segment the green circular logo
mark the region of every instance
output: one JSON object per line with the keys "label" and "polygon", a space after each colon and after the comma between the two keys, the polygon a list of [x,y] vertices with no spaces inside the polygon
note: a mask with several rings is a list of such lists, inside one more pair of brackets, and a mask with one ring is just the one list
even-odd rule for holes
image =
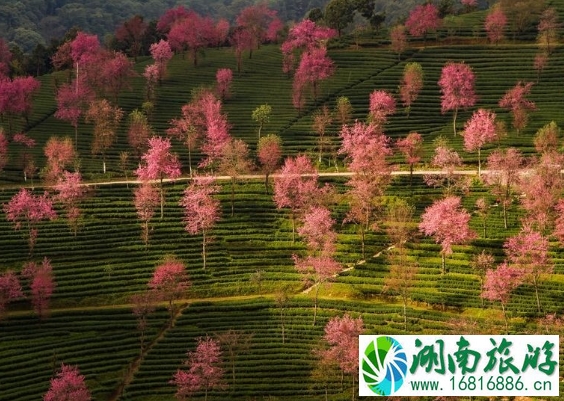
{"label": "green circular logo", "polygon": [[383,396],[388,396],[393,394],[399,390],[403,384],[405,380],[407,372],[407,356],[400,343],[392,337],[386,336],[380,336],[375,340],[370,342],[365,351],[362,363],[362,371],[364,379],[370,389],[376,394]]}

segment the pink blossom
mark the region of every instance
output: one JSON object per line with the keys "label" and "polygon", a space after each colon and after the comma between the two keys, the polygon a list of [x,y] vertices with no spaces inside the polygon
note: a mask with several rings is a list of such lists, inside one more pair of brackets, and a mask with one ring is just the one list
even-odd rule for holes
{"label": "pink blossom", "polygon": [[31,148],[35,146],[36,145],[36,141],[32,138],[31,138],[24,133],[18,133],[13,136],[13,142],[15,143],[19,143],[29,148]]}
{"label": "pink blossom", "polygon": [[79,32],[76,37],[71,43],[71,55],[74,62],[78,64],[83,64],[91,61],[94,56],[100,48],[100,44],[97,35],[89,35],[83,32]]}
{"label": "pink blossom", "polygon": [[181,175],[180,164],[176,155],[171,152],[171,147],[170,138],[154,137],[149,139],[149,149],[142,157],[144,164],[140,165],[136,172],[141,180],[161,180],[166,177],[173,179],[177,178]]}
{"label": "pink blossom", "polygon": [[219,69],[216,74],[217,88],[217,92],[221,99],[228,99],[230,96],[230,90],[232,82],[233,76],[233,71],[230,69]]}
{"label": "pink blossom", "polygon": [[343,372],[349,374],[354,374],[358,371],[359,359],[359,337],[364,331],[363,321],[361,317],[354,319],[347,314],[342,317],[335,317],[330,320],[325,327],[323,339],[329,344],[329,348],[323,351],[324,357],[332,360],[339,365]]}
{"label": "pink blossom", "polygon": [[481,296],[482,297],[491,301],[497,301],[505,305],[508,303],[512,292],[516,288],[523,282],[523,273],[517,268],[509,266],[505,261],[495,270],[489,269],[486,273],[483,290]]}
{"label": "pink blossom", "polygon": [[1,318],[9,302],[16,299],[20,298],[24,296],[20,283],[16,275],[13,271],[8,271],[0,275],[0,316]]}
{"label": "pink blossom", "polygon": [[407,47],[407,40],[406,29],[404,25],[397,25],[391,29],[390,33],[391,47],[394,52],[398,54],[398,57],[404,52]]}
{"label": "pink blossom", "polygon": [[423,137],[418,133],[415,132],[408,134],[406,138],[396,140],[396,145],[403,154],[408,164],[413,165],[420,162],[422,156],[423,148],[422,146],[423,142]]}
{"label": "pink blossom", "polygon": [[396,104],[395,100],[391,94],[385,91],[380,91],[376,90],[371,93],[370,98],[369,114],[371,120],[374,124],[379,125],[386,123],[388,116],[394,114],[396,110]]}
{"label": "pink blossom", "polygon": [[91,397],[90,393],[86,385],[84,376],[80,374],[78,367],[62,364],[60,373],[59,371],[56,378],[51,379],[49,391],[45,395],[43,399],[45,401],[90,401]]}
{"label": "pink blossom", "polygon": [[441,98],[442,112],[443,114],[450,110],[454,110],[454,132],[456,136],[456,119],[459,108],[466,109],[475,105],[477,98],[474,88],[475,82],[475,76],[470,66],[463,63],[454,63],[450,62],[443,67],[441,77],[438,83],[440,85],[442,94]]}
{"label": "pink blossom", "polygon": [[486,16],[485,25],[485,29],[487,33],[488,37],[491,42],[496,44],[502,40],[504,36],[503,32],[507,24],[507,18],[501,7],[498,6],[493,8],[491,12]]}
{"label": "pink blossom", "polygon": [[428,3],[430,4],[416,6],[411,12],[405,24],[405,26],[411,35],[415,37],[421,37],[426,35],[430,31],[434,31],[440,27],[441,23],[438,9],[434,4]]}
{"label": "pink blossom", "polygon": [[51,262],[45,257],[40,265],[32,262],[27,264],[24,269],[24,274],[31,282],[32,302],[35,312],[40,318],[44,318],[48,315],[50,299],[56,285],[53,276]]}
{"label": "pink blossom", "polygon": [[156,294],[156,298],[164,300],[169,303],[169,309],[171,313],[171,320],[174,312],[173,301],[180,299],[183,297],[191,286],[184,264],[178,260],[172,259],[168,259],[157,267],[152,278],[148,284],[150,289]]}
{"label": "pink blossom", "polygon": [[318,253],[324,255],[332,255],[335,250],[335,243],[337,235],[333,228],[335,220],[331,218],[331,213],[327,208],[316,206],[310,209],[303,217],[303,225],[297,230],[300,236],[304,237],[308,247],[311,252]]}
{"label": "pink blossom", "polygon": [[142,223],[142,237],[147,248],[149,238],[149,223],[152,218],[159,203],[159,192],[153,185],[148,182],[147,181],[134,190],[134,203],[137,213],[138,218]]}
{"label": "pink blossom", "polygon": [[533,84],[534,83],[528,83],[518,82],[515,87],[507,91],[503,98],[499,102],[499,106],[508,110],[513,114],[513,126],[519,131],[526,127],[528,120],[528,111],[533,111],[537,109],[534,102],[525,98],[530,94]]}

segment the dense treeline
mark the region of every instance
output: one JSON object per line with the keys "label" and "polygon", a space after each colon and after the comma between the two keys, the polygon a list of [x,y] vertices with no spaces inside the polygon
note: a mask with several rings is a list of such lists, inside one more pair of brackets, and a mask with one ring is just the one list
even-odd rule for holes
{"label": "dense treeline", "polygon": [[[22,0],[18,1],[0,1],[0,35],[9,42],[16,44],[25,52],[31,52],[37,44],[48,45],[51,39],[63,36],[65,32],[74,26],[79,26],[82,30],[96,34],[103,38],[108,34],[114,33],[115,29],[124,21],[135,15],[141,15],[148,21],[158,19],[164,10],[180,5],[193,10],[203,15],[209,15],[215,19],[224,18],[232,22],[243,8],[256,3],[256,0],[215,0],[211,1],[197,0],[125,0],[113,1],[91,0]],[[269,2],[270,8],[277,10],[280,18],[285,21],[302,19],[307,11],[316,7],[323,8],[328,0],[293,0],[287,1],[275,0]]]}

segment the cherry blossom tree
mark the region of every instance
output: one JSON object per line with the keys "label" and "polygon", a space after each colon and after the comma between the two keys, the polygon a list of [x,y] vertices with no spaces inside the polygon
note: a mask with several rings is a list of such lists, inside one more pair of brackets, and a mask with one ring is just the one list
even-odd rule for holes
{"label": "cherry blossom tree", "polygon": [[386,233],[392,244],[389,250],[390,271],[388,276],[385,278],[383,291],[387,292],[391,291],[400,295],[403,302],[404,330],[407,331],[407,302],[410,297],[415,283],[418,270],[417,262],[411,261],[408,257],[408,253],[405,244],[412,239],[414,235],[412,225],[413,221],[414,207],[409,205],[404,200],[399,200],[389,205],[386,215]]}
{"label": "cherry blossom tree", "polygon": [[466,243],[477,237],[476,233],[469,228],[470,215],[466,210],[461,207],[461,197],[450,196],[450,197],[435,201],[432,205],[426,208],[424,213],[421,217],[421,222],[418,227],[423,234],[435,237],[435,242],[441,244],[442,270],[443,275],[446,272],[445,261],[446,256],[452,254],[452,245]]}
{"label": "cherry blossom tree", "polygon": [[341,96],[337,98],[335,107],[334,112],[335,118],[339,123],[341,127],[346,124],[350,122],[353,112],[353,108],[349,99],[345,96]]}
{"label": "cherry blossom tree", "polygon": [[478,151],[478,175],[481,176],[481,148],[488,143],[494,142],[497,138],[496,121],[496,116],[495,112],[483,109],[479,109],[472,116],[470,120],[466,123],[464,132],[463,133],[465,150],[469,152]]}
{"label": "cherry blossom tree", "polygon": [[487,238],[487,220],[491,206],[489,202],[485,197],[481,197],[476,200],[475,205],[476,209],[475,213],[481,218],[482,224],[483,238]]}
{"label": "cherry blossom tree", "polygon": [[414,165],[420,162],[422,158],[424,149],[423,148],[423,140],[422,136],[418,133],[412,132],[405,137],[396,141],[396,146],[404,156],[406,163],[409,164],[410,170],[410,188],[412,188],[413,173]]}
{"label": "cherry blossom tree", "polygon": [[231,139],[229,132],[229,124],[226,116],[221,112],[222,105],[220,100],[215,97],[212,93],[205,93],[198,102],[201,108],[204,119],[204,140],[200,150],[207,156],[200,164],[199,167],[206,167],[212,165],[221,159],[223,152],[223,148]]}
{"label": "cherry blossom tree", "polygon": [[231,366],[232,382],[234,385],[236,380],[235,371],[235,363],[238,356],[242,353],[248,351],[252,344],[253,334],[249,334],[239,330],[230,329],[225,332],[217,334],[216,337],[222,347],[227,348],[227,356],[230,367]]}
{"label": "cherry blossom tree", "polygon": [[75,146],[78,147],[78,126],[79,120],[87,108],[89,103],[93,100],[94,95],[82,79],[73,83],[66,83],[60,86],[57,92],[56,98],[58,107],[55,113],[55,117],[69,122],[74,127],[75,135]]}
{"label": "cherry blossom tree", "polygon": [[160,41],[151,45],[149,49],[152,57],[155,61],[158,68],[158,81],[161,82],[166,76],[167,69],[167,65],[170,60],[173,56],[173,52],[170,46],[169,42],[161,39]]}
{"label": "cherry blossom tree", "polygon": [[249,6],[243,9],[237,17],[236,22],[238,26],[249,32],[252,44],[250,48],[250,58],[252,58],[252,50],[259,48],[260,44],[266,40],[269,26],[276,18],[277,12],[269,9],[266,2],[262,2],[255,5]]}
{"label": "cherry blossom tree", "polygon": [[333,61],[328,57],[326,48],[319,48],[303,54],[295,75],[294,90],[297,91],[302,91],[309,86],[311,87],[314,100],[317,100],[319,82],[327,79],[333,75],[335,71],[335,67]]}
{"label": "cherry blossom tree", "polygon": [[203,269],[206,269],[206,245],[209,240],[207,236],[209,232],[219,220],[221,211],[219,200],[213,198],[213,195],[219,192],[219,187],[213,185],[213,179],[205,177],[195,177],[190,185],[184,192],[184,197],[179,201],[180,206],[184,207],[184,222],[186,223],[185,230],[192,235],[202,234],[202,247]]}
{"label": "cherry blossom tree", "polygon": [[163,33],[168,33],[173,25],[179,21],[184,19],[189,16],[189,12],[185,8],[181,5],[177,7],[169,9],[164,13],[158,21],[156,28],[158,32]]}
{"label": "cherry blossom tree", "polygon": [[230,24],[228,20],[222,18],[216,22],[215,27],[215,34],[211,44],[219,48],[221,45],[225,44],[228,38],[230,29]]}
{"label": "cherry blossom tree", "polygon": [[68,223],[76,238],[81,213],[79,206],[80,201],[85,197],[85,190],[82,184],[82,175],[78,172],[73,173],[66,171],[60,176],[54,188],[57,193],[55,199],[62,204],[66,212]]}
{"label": "cherry blossom tree", "polygon": [[334,244],[337,238],[337,235],[332,228],[335,222],[331,217],[331,213],[327,208],[316,206],[310,209],[303,217],[303,225],[298,230],[298,234],[303,237],[307,245],[308,249],[316,255],[332,255],[335,251],[335,246]]}
{"label": "cherry blossom tree", "polygon": [[220,98],[223,101],[231,97],[231,88],[233,76],[233,70],[225,68],[223,69],[219,69],[216,74],[217,87],[217,91]]}
{"label": "cherry blossom tree", "polygon": [[506,311],[512,292],[522,283],[523,277],[522,272],[517,268],[511,266],[504,262],[495,270],[491,269],[487,270],[483,287],[481,297],[493,302],[494,301],[499,301],[502,308],[505,323],[506,333],[508,333],[508,323]]}
{"label": "cherry blossom tree", "polygon": [[51,137],[47,142],[44,148],[44,153],[47,160],[44,176],[47,183],[55,183],[63,173],[64,169],[73,163],[76,157],[76,154],[71,138],[65,138]]}
{"label": "cherry blossom tree", "polygon": [[44,220],[54,220],[57,216],[48,193],[46,192],[42,195],[35,195],[23,187],[18,193],[14,195],[8,203],[4,205],[3,209],[6,215],[6,219],[10,222],[14,223],[15,230],[20,230],[23,226],[26,231],[29,245],[29,253],[32,254],[38,234],[38,224]]}
{"label": "cherry blossom tree", "polygon": [[225,386],[223,378],[225,372],[222,366],[222,354],[219,342],[209,337],[200,337],[195,351],[187,353],[188,359],[184,364],[189,369],[186,371],[178,369],[170,383],[178,387],[175,396],[178,400],[183,400],[200,391],[204,391],[204,400],[207,401],[209,391],[215,389],[223,389]]}
{"label": "cherry blossom tree", "polygon": [[299,216],[314,204],[315,197],[320,193],[317,187],[317,171],[306,156],[302,155],[295,158],[287,158],[278,176],[274,181],[274,200],[278,209],[286,208],[290,208],[291,212],[292,230],[292,241],[295,242],[295,218]]}
{"label": "cherry blossom tree", "polygon": [[30,280],[31,298],[35,313],[42,319],[48,316],[49,310],[50,299],[56,285],[54,281],[51,262],[45,257],[40,265],[31,261],[24,266],[23,275]]}
{"label": "cherry blossom tree", "polygon": [[265,189],[267,195],[269,192],[269,177],[280,165],[282,158],[282,142],[279,136],[273,134],[260,138],[257,149],[257,155],[260,165],[262,171],[265,175]]}
{"label": "cherry blossom tree", "polygon": [[347,184],[350,188],[347,192],[350,204],[350,208],[344,221],[356,224],[360,233],[362,254],[365,258],[365,232],[374,226],[374,219],[377,209],[377,204],[376,200],[384,194],[385,190],[391,179],[391,169],[386,158],[391,156],[390,139],[381,133],[378,127],[372,124],[363,124],[357,121],[353,126],[343,126],[341,131],[342,145],[339,153],[347,155],[345,161],[349,170],[354,174]]}
{"label": "cherry blossom tree", "polygon": [[369,121],[375,125],[380,126],[386,123],[388,116],[394,114],[396,111],[396,102],[393,96],[389,92],[378,90],[376,90],[371,93],[370,97],[369,110]]}
{"label": "cherry blossom tree", "polygon": [[304,258],[300,258],[296,255],[293,255],[295,266],[298,272],[303,275],[304,279],[314,291],[314,310],[313,325],[315,326],[316,322],[319,292],[325,284],[333,280],[343,269],[342,265],[336,261],[331,255],[310,256]]}
{"label": "cherry blossom tree", "polygon": [[126,21],[116,29],[115,36],[117,40],[126,44],[129,48],[130,55],[134,57],[136,63],[139,55],[142,49],[142,42],[149,27],[149,25],[144,21],[142,16],[136,15]]}
{"label": "cherry blossom tree", "polygon": [[148,283],[149,287],[154,293],[156,299],[167,301],[170,312],[170,324],[172,325],[176,309],[173,302],[183,298],[191,286],[184,264],[180,261],[173,258],[168,258],[157,267],[152,278]]}
{"label": "cherry blossom tree", "polygon": [[507,91],[503,98],[499,102],[499,106],[510,111],[513,117],[513,125],[517,130],[518,135],[521,130],[525,128],[528,122],[528,111],[532,111],[536,110],[536,106],[534,102],[525,98],[530,94],[533,84],[534,83],[528,83],[518,82],[515,87]]}
{"label": "cherry blossom tree", "polygon": [[555,207],[564,189],[564,180],[561,174],[563,168],[564,160],[562,156],[555,152],[543,154],[538,162],[532,163],[527,174],[520,177],[519,188],[523,196],[520,199],[522,205],[526,212],[523,222],[527,225],[533,226],[544,232],[552,226],[555,216]]}
{"label": "cherry blossom tree", "polygon": [[283,62],[283,71],[287,73],[293,72],[296,59],[299,59],[296,54],[298,52],[306,53],[325,46],[326,41],[336,36],[337,30],[316,25],[313,21],[306,19],[301,22],[294,25],[289,31],[286,41],[282,44],[281,49],[284,57]]}
{"label": "cherry blossom tree", "polygon": [[456,137],[456,119],[460,108],[466,109],[475,105],[477,98],[474,88],[475,82],[475,76],[470,66],[463,63],[455,63],[449,62],[443,67],[441,77],[438,83],[440,85],[442,94],[441,98],[442,112],[443,114],[450,110],[454,110],[453,125],[454,134]]}
{"label": "cherry blossom tree", "polygon": [[95,155],[101,154],[103,162],[103,173],[106,174],[106,153],[115,141],[117,133],[116,132],[123,117],[123,110],[116,106],[112,106],[106,99],[92,101],[86,115],[86,122],[94,125],[92,148],[92,153]]}
{"label": "cherry blossom tree", "polygon": [[213,38],[215,34],[215,28],[213,20],[208,17],[203,17],[191,10],[187,15],[173,24],[168,34],[168,40],[172,49],[181,51],[187,48],[193,61],[194,68],[198,65],[198,55],[202,49],[206,48],[213,42]]}
{"label": "cherry blossom tree", "polygon": [[84,376],[80,374],[78,367],[62,364],[61,369],[57,374],[56,377],[51,379],[50,386],[48,391],[43,398],[43,401],[90,401],[92,398],[89,390],[86,385]]}
{"label": "cherry blossom tree", "polygon": [[130,301],[133,305],[133,313],[137,319],[137,328],[140,333],[140,352],[142,353],[145,347],[145,333],[148,326],[148,321],[147,319],[149,314],[153,313],[156,309],[154,293],[151,291],[145,291],[131,296]]}
{"label": "cherry blossom tree", "polygon": [[508,228],[507,211],[512,201],[513,192],[519,180],[519,174],[524,166],[524,159],[520,151],[514,148],[509,148],[505,150],[496,150],[491,153],[487,160],[487,165],[488,171],[484,178],[487,184],[492,186],[492,193],[498,197],[500,203],[502,204],[505,230]]}
{"label": "cherry blossom tree", "polygon": [[154,215],[155,211],[159,204],[159,193],[153,185],[149,182],[145,182],[134,190],[134,204],[137,211],[137,215],[142,225],[142,238],[144,242],[146,251],[148,248],[149,237],[150,231],[150,222]]}
{"label": "cherry blossom tree", "polygon": [[490,12],[486,17],[485,22],[485,29],[487,33],[488,38],[491,43],[498,44],[504,37],[504,31],[507,25],[507,18],[505,14],[500,6],[494,6]]}
{"label": "cherry blossom tree", "polygon": [[173,180],[177,178],[181,175],[180,164],[177,154],[171,153],[171,143],[169,138],[155,137],[149,139],[149,148],[142,158],[143,162],[135,172],[142,181],[159,180],[160,204],[161,211],[160,216],[161,220],[164,215],[164,208],[165,198],[163,182],[164,178],[168,178]]}
{"label": "cherry blossom tree", "polygon": [[516,268],[521,270],[524,279],[532,283],[535,289],[535,293],[538,312],[541,313],[541,306],[538,289],[540,282],[542,276],[552,274],[554,266],[548,254],[549,248],[549,244],[548,239],[538,232],[533,230],[530,226],[525,226],[517,236],[511,237],[504,244],[509,263]]}
{"label": "cherry blossom tree", "polygon": [[188,104],[187,104],[182,107],[182,116],[179,118],[171,120],[170,123],[171,127],[166,131],[168,135],[172,136],[184,143],[188,151],[188,161],[190,176],[192,176],[192,152],[197,148],[198,140],[203,134],[205,129],[205,122],[198,101],[194,100]]}
{"label": "cherry blossom tree", "polygon": [[346,313],[343,317],[335,317],[330,320],[325,327],[323,339],[330,347],[326,350],[322,351],[322,356],[337,363],[344,374],[350,374],[352,379],[353,386],[352,387],[353,401],[356,393],[355,388],[355,380],[358,374],[359,358],[359,335],[363,334],[364,330],[363,321],[361,317],[355,319]]}
{"label": "cherry blossom tree", "polygon": [[[470,265],[477,273],[480,278],[480,288],[484,288],[485,276],[487,271],[492,269],[494,265],[495,261],[494,256],[484,250],[481,251],[483,252],[473,255],[472,260]],[[484,298],[482,298],[482,306],[484,306],[483,301]]]}
{"label": "cherry blossom tree", "polygon": [[557,122],[552,121],[543,127],[539,129],[535,135],[534,140],[535,149],[538,153],[542,154],[554,152],[558,150],[560,131],[560,129],[556,123]]}
{"label": "cherry blossom tree", "polygon": [[467,177],[460,175],[456,175],[456,169],[463,165],[463,160],[456,151],[450,148],[446,142],[439,141],[432,159],[430,163],[432,167],[441,169],[440,174],[429,174],[424,176],[424,180],[427,185],[435,187],[444,187],[445,194],[450,195],[457,191],[466,192],[469,184]]}
{"label": "cherry blossom tree", "polygon": [[401,59],[401,55],[406,49],[408,45],[406,31],[406,27],[400,24],[393,27],[390,31],[391,48],[398,56],[398,61],[402,60]]}
{"label": "cherry blossom tree", "polygon": [[30,76],[25,77],[21,76],[13,79],[5,78],[0,79],[0,116],[2,119],[7,118],[8,124],[8,132],[11,134],[13,130],[14,119],[18,117],[23,117],[26,123],[29,123],[29,116],[31,115],[34,95],[39,91],[41,85],[38,80]]}
{"label": "cherry blossom tree", "polygon": [[556,213],[557,211],[557,216],[555,220],[555,225],[553,235],[559,241],[560,245],[564,245],[564,199],[560,199],[555,207]]}
{"label": "cherry blossom tree", "polygon": [[8,150],[9,143],[8,139],[3,129],[0,128],[0,174],[7,164],[9,159],[9,148]]}
{"label": "cherry blossom tree", "polygon": [[266,35],[266,40],[272,43],[277,43],[280,37],[280,33],[284,28],[284,23],[278,18],[274,18],[270,23],[267,30]]}
{"label": "cherry blossom tree", "polygon": [[312,127],[314,131],[318,134],[318,151],[319,149],[318,161],[321,165],[324,147],[326,143],[330,141],[326,136],[327,127],[330,126],[333,120],[333,117],[328,107],[325,105],[320,109],[313,113],[313,122]]}
{"label": "cherry blossom tree", "polygon": [[558,12],[554,7],[550,7],[545,9],[541,15],[538,27],[539,35],[539,41],[541,45],[545,48],[547,54],[551,55],[553,51],[552,44],[558,42],[558,29],[563,25],[558,22]]}
{"label": "cherry blossom tree", "polygon": [[540,81],[540,78],[541,74],[547,66],[548,64],[548,56],[546,53],[542,52],[538,53],[535,57],[533,66],[537,73],[537,85]]}
{"label": "cherry blossom tree", "polygon": [[142,76],[146,79],[146,90],[145,97],[148,102],[154,102],[156,93],[156,87],[159,80],[160,74],[159,69],[157,64],[151,64],[146,66]]}
{"label": "cherry blossom tree", "polygon": [[230,37],[230,42],[233,48],[236,57],[237,67],[237,73],[240,75],[242,71],[242,58],[243,52],[248,50],[250,53],[252,50],[254,45],[252,36],[250,32],[242,27],[236,27],[233,31]]}
{"label": "cherry blossom tree", "polygon": [[416,6],[411,12],[405,23],[406,28],[413,37],[422,37],[426,40],[427,34],[432,31],[436,31],[441,25],[438,8],[433,3],[428,3],[428,4]]}
{"label": "cherry blossom tree", "polygon": [[253,111],[251,116],[253,120],[259,124],[258,131],[258,138],[260,142],[261,136],[261,132],[264,127],[270,120],[272,112],[272,107],[268,104],[264,104],[259,106]]}
{"label": "cherry blossom tree", "polygon": [[247,144],[243,140],[237,139],[233,139],[226,144],[223,148],[218,168],[221,173],[230,177],[231,185],[231,215],[233,218],[234,212],[235,184],[240,175],[250,172],[252,168],[252,163],[249,157],[249,152]]}
{"label": "cherry blossom tree", "polygon": [[146,151],[149,144],[149,139],[153,133],[152,129],[148,121],[147,116],[141,111],[135,108],[129,115],[129,125],[127,134],[129,143],[139,157]]}
{"label": "cherry blossom tree", "polygon": [[11,301],[15,300],[24,296],[21,286],[16,274],[12,271],[8,271],[0,275],[0,318],[2,317],[7,306]]}
{"label": "cherry blossom tree", "polygon": [[422,66],[418,63],[415,62],[406,64],[399,90],[401,99],[406,111],[408,118],[410,113],[412,104],[416,101],[424,84],[424,76]]}

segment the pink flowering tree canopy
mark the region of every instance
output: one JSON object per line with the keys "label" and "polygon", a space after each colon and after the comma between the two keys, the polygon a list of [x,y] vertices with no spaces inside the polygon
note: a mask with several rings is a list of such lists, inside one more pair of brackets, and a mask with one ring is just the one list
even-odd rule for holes
{"label": "pink flowering tree canopy", "polygon": [[3,209],[6,214],[6,219],[14,224],[15,230],[26,229],[29,246],[29,252],[32,253],[35,245],[38,234],[38,224],[44,220],[54,220],[57,216],[53,207],[53,203],[47,192],[42,195],[35,195],[23,187],[18,193],[14,195],[8,203],[4,205]]}
{"label": "pink flowering tree canopy", "polygon": [[268,195],[269,191],[269,176],[280,166],[282,158],[282,142],[279,136],[272,134],[260,138],[258,144],[257,151],[257,155],[260,165],[262,171],[265,175],[265,190]]}
{"label": "pink flowering tree canopy", "polygon": [[424,76],[422,66],[418,63],[415,62],[406,64],[399,90],[402,103],[406,110],[408,117],[411,110],[412,105],[417,99],[424,85]]}
{"label": "pink flowering tree canopy", "polygon": [[220,202],[212,196],[219,192],[219,187],[215,185],[212,178],[206,177],[195,177],[189,187],[184,191],[184,195],[180,201],[180,206],[184,207],[184,214],[185,230],[192,235],[202,234],[202,246],[203,268],[206,269],[206,245],[209,240],[208,233],[215,225],[219,221],[221,212]]}
{"label": "pink flowering tree canopy", "polygon": [[191,283],[188,277],[184,264],[178,260],[171,258],[169,258],[157,267],[151,279],[148,284],[150,289],[155,293],[157,299],[164,300],[168,302],[171,315],[170,318],[172,323],[174,315],[175,309],[173,302],[186,296],[187,291],[191,287]]}
{"label": "pink flowering tree canopy", "polygon": [[54,188],[57,193],[55,199],[62,204],[66,211],[68,223],[75,236],[77,235],[78,225],[81,214],[79,207],[80,201],[85,197],[85,189],[82,185],[82,175],[78,172],[73,173],[66,171],[60,176]]}
{"label": "pink flowering tree canopy", "polygon": [[165,78],[167,69],[167,65],[170,59],[172,59],[174,53],[171,48],[169,42],[161,39],[159,42],[155,43],[150,46],[150,51],[151,55],[155,61],[158,68],[158,81],[161,82]]}
{"label": "pink flowering tree canopy", "polygon": [[216,74],[217,92],[221,100],[227,99],[231,97],[231,88],[233,77],[233,70],[225,68],[223,69],[219,69]]}
{"label": "pink flowering tree canopy", "polygon": [[541,313],[541,306],[538,286],[543,275],[548,275],[553,272],[554,266],[549,254],[549,243],[547,238],[540,233],[534,230],[529,226],[525,226],[518,235],[509,238],[504,245],[509,263],[516,268],[520,269],[523,276],[530,282],[532,281],[535,291],[538,312]]}
{"label": "pink flowering tree canopy", "polygon": [[374,124],[380,126],[387,122],[388,116],[394,114],[396,111],[396,102],[393,96],[389,92],[378,90],[376,90],[371,93],[370,97],[369,112],[369,120]]}
{"label": "pink flowering tree canopy", "polygon": [[0,275],[0,318],[2,317],[7,306],[11,301],[15,300],[24,296],[21,286],[16,274],[12,271],[8,271]]}
{"label": "pink flowering tree canopy", "polygon": [[45,172],[44,176],[47,183],[51,183],[56,182],[63,173],[64,169],[71,165],[74,161],[76,157],[76,153],[71,138],[60,138],[52,136],[47,142],[44,148],[44,153],[47,159]]}
{"label": "pink flowering tree canopy", "polygon": [[504,37],[504,31],[507,25],[507,18],[505,14],[500,6],[495,6],[492,10],[486,17],[485,22],[485,29],[487,33],[488,38],[491,43],[498,44]]}
{"label": "pink flowering tree canopy", "polygon": [[475,105],[477,98],[474,87],[475,85],[475,76],[470,66],[464,63],[454,63],[450,62],[443,67],[439,84],[442,93],[441,100],[442,112],[443,114],[450,110],[454,110],[453,126],[455,137],[456,135],[456,120],[458,112],[460,108],[466,109]]}
{"label": "pink flowering tree canopy", "polygon": [[50,299],[56,286],[53,275],[52,266],[50,260],[45,257],[40,265],[33,262],[27,263],[22,274],[30,280],[30,285],[32,298],[31,300],[36,314],[41,318],[47,317],[49,313],[49,309]]}
{"label": "pink flowering tree canopy", "polygon": [[148,246],[150,229],[149,224],[154,215],[155,211],[159,204],[159,191],[149,182],[145,182],[134,190],[134,203],[137,213],[138,218],[141,222],[142,226],[142,238],[145,244],[146,250]]}
{"label": "pink flowering tree canopy", "polygon": [[415,37],[422,37],[426,38],[427,34],[432,31],[436,31],[441,25],[438,8],[433,3],[428,3],[428,4],[416,6],[410,13],[409,17],[406,21],[405,26],[411,35]]}
{"label": "pink flowering tree canopy", "polygon": [[84,376],[80,374],[78,367],[62,364],[61,369],[57,374],[56,377],[51,379],[49,391],[44,396],[43,401],[91,401],[91,395],[86,385]]}
{"label": "pink flowering tree canopy", "polygon": [[391,47],[394,52],[398,54],[398,60],[401,58],[401,54],[405,51],[408,45],[405,25],[395,25],[390,31],[390,35]]}
{"label": "pink flowering tree canopy", "polygon": [[445,272],[445,256],[452,254],[452,245],[466,243],[477,237],[475,232],[469,228],[470,215],[466,210],[461,207],[461,197],[450,196],[441,200],[437,200],[430,206],[426,208],[424,213],[421,217],[421,222],[419,226],[420,231],[427,236],[434,236],[435,242],[441,244],[441,251],[443,270],[443,275]]}
{"label": "pink flowering tree canopy", "polygon": [[523,281],[523,274],[519,269],[511,266],[504,262],[495,270],[491,269],[487,270],[485,277],[481,295],[481,297],[490,301],[495,301],[500,302],[504,316],[506,328],[506,333],[508,330],[508,325],[506,313],[506,309],[512,293]]}
{"label": "pink flowering tree canopy", "polygon": [[494,142],[497,138],[496,116],[495,112],[483,109],[480,109],[472,115],[471,119],[467,122],[463,133],[465,150],[469,152],[478,151],[478,174],[481,175],[481,149],[488,143]]}
{"label": "pink flowering tree canopy", "polygon": [[178,400],[184,400],[188,397],[192,397],[196,393],[200,391],[204,391],[206,401],[208,392],[213,389],[221,389],[225,387],[224,378],[225,371],[222,366],[222,354],[219,341],[206,336],[198,339],[196,350],[187,352],[188,359],[183,363],[189,370],[184,370],[178,369],[170,383],[176,386],[177,390],[175,396]]}
{"label": "pink flowering tree canopy", "polygon": [[410,167],[410,186],[412,186],[412,182],[413,172],[414,165],[420,162],[422,158],[424,149],[423,148],[423,138],[419,133],[413,132],[404,137],[396,141],[396,146],[404,156],[406,162]]}
{"label": "pink flowering tree canopy", "polygon": [[534,102],[527,99],[526,96],[530,95],[533,83],[528,83],[518,82],[516,86],[506,92],[506,93],[499,102],[499,106],[510,111],[513,117],[513,125],[517,130],[518,133],[525,128],[528,122],[528,112],[536,110],[536,106]]}
{"label": "pink flowering tree canopy", "polygon": [[325,327],[323,339],[327,342],[329,348],[323,351],[324,356],[332,360],[338,364],[343,373],[354,375],[358,374],[359,358],[359,335],[363,334],[364,330],[363,321],[361,317],[355,319],[346,313],[343,317],[335,317],[330,320]]}
{"label": "pink flowering tree canopy", "polygon": [[144,181],[155,180],[159,181],[161,204],[161,219],[163,219],[165,198],[164,194],[163,179],[168,178],[173,180],[181,176],[180,163],[177,155],[171,152],[172,145],[169,138],[154,137],[149,140],[149,148],[146,153],[142,156],[142,163],[136,171],[139,178]]}

